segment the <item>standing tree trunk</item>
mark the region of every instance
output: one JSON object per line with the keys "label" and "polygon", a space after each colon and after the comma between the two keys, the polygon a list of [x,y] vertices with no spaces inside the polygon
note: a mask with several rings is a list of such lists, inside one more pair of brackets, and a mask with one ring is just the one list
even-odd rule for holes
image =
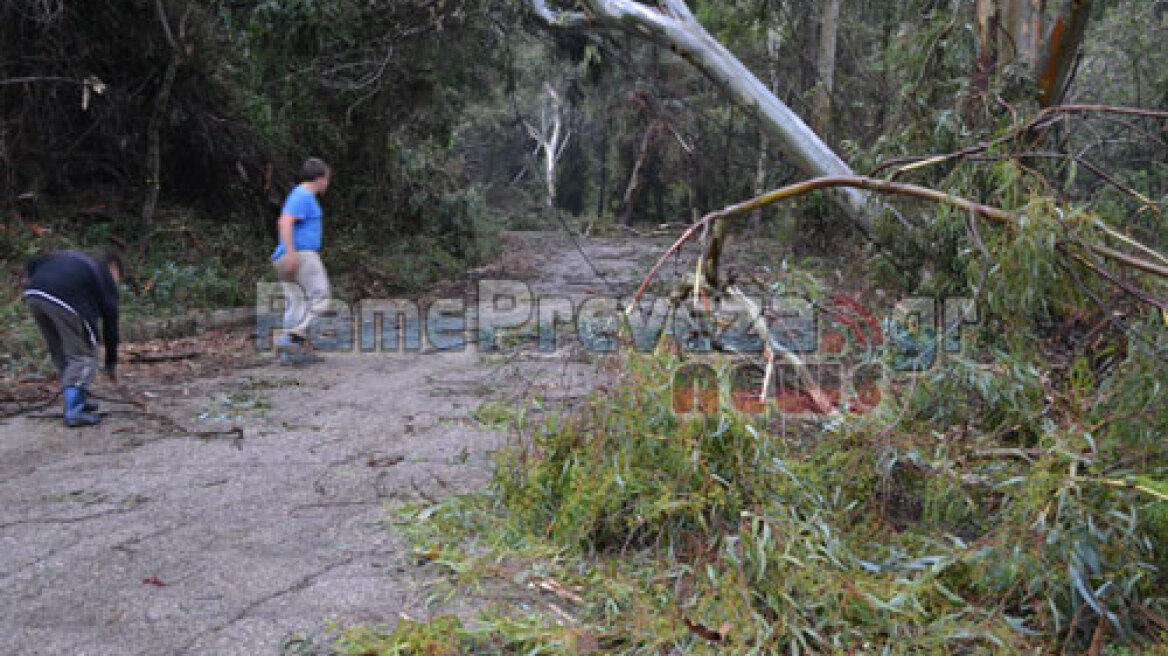
{"label": "standing tree trunk", "polygon": [[834,85],[840,0],[828,0],[822,17],[817,65],[818,78],[813,106],[813,127],[820,136],[825,138],[830,127],[832,112],[832,96]]}
{"label": "standing tree trunk", "polygon": [[1043,56],[1038,65],[1038,80],[1040,89],[1039,102],[1044,106],[1060,105],[1065,95],[1067,85],[1084,38],[1092,4],[1092,0],[1067,0],[1062,7],[1062,11],[1056,14],[1047,36]]}
{"label": "standing tree trunk", "polygon": [[[853,172],[802,120],[781,101],[724,46],[716,40],[701,26],[683,0],[661,0],[658,8],[630,0],[577,0],[574,4],[583,11],[564,11],[552,9],[545,0],[526,0],[534,13],[551,27],[585,29],[615,29],[668,47],[700,71],[746,112],[757,119],[775,138],[778,146],[806,173],[813,176],[850,176]],[[866,233],[871,234],[874,213],[884,207],[864,191],[849,189],[830,194],[852,222]]]}
{"label": "standing tree trunk", "polygon": [[979,94],[984,94],[989,89],[989,78],[997,68],[999,59],[998,36],[1001,26],[1000,8],[998,0],[976,0],[975,11],[978,45],[978,53],[975,63],[972,78],[972,88]]}
{"label": "standing tree trunk", "polygon": [[643,171],[652,152],[652,148],[659,128],[659,121],[653,120],[646,128],[638,145],[633,167],[622,201],[620,223],[626,226],[631,226],[633,221],[633,215],[644,184],[644,178]]}
{"label": "standing tree trunk", "polygon": [[696,150],[692,148],[686,150],[684,158],[687,174],[688,191],[687,196],[690,214],[690,222],[697,222],[700,218],[700,213],[698,197],[698,193],[700,182],[700,168]]}
{"label": "standing tree trunk", "polygon": [[140,229],[139,238],[143,247],[148,241],[151,233],[152,219],[160,193],[161,159],[161,126],[167,112],[174,81],[184,57],[183,45],[179,42],[185,38],[185,25],[191,9],[189,3],[180,21],[178,40],[171,30],[162,0],[155,0],[155,7],[171,54],[158,91],[147,132],[147,151],[146,155],[147,187],[140,217]]}
{"label": "standing tree trunk", "polygon": [[564,108],[559,96],[550,83],[545,88],[546,94],[540,110],[540,124],[538,128],[525,120],[525,126],[532,139],[536,141],[536,154],[543,153],[544,182],[546,190],[546,202],[548,209],[554,211],[557,207],[557,165],[571,137],[571,132],[564,127]]}
{"label": "standing tree trunk", "polygon": [[[769,81],[769,86],[771,93],[777,96],[778,90],[778,64],[782,41],[782,34],[779,28],[772,26],[767,29],[767,46]],[[766,191],[767,172],[766,167],[769,145],[766,132],[761,131],[759,141],[760,145],[757,163],[754,192],[757,197]],[[763,207],[753,210],[748,221],[754,237],[760,236]]]}
{"label": "standing tree trunk", "polygon": [[975,81],[1001,64],[1016,62],[1025,64],[1038,84],[1038,102],[1045,107],[1056,105],[1062,102],[1074,63],[1084,38],[1093,0],[976,0],[976,13],[980,50]]}
{"label": "standing tree trunk", "polygon": [[735,115],[734,108],[732,105],[729,109],[725,128],[724,139],[724,144],[722,149],[723,159],[721,167],[722,175],[722,188],[729,198],[737,196],[739,192],[734,187],[731,172],[731,157],[734,141],[734,129]]}
{"label": "standing tree trunk", "polygon": [[609,123],[606,116],[600,122],[601,135],[599,141],[599,163],[600,167],[596,211],[596,215],[598,219],[603,219],[606,214],[607,204],[608,168],[609,130]]}
{"label": "standing tree trunk", "polygon": [[172,86],[177,73],[178,65],[177,57],[173,57],[167,65],[156,99],[147,132],[147,152],[146,156],[147,182],[146,194],[141,211],[140,222],[140,238],[145,242],[151,235],[152,219],[160,192],[161,160],[161,124],[167,110]]}
{"label": "standing tree trunk", "polygon": [[[759,140],[759,152],[756,167],[754,186],[754,192],[755,196],[761,195],[766,189],[766,183],[767,142],[766,135],[760,135]],[[749,224],[752,234],[756,237],[760,236],[762,213],[762,208],[758,208],[751,212],[749,219]]]}

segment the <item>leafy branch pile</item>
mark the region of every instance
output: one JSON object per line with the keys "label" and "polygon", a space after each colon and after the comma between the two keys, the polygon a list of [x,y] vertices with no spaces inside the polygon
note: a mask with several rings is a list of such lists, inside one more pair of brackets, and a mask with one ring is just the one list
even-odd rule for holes
{"label": "leafy branch pile", "polygon": [[[867,254],[876,270],[889,270],[905,292],[974,297],[980,322],[966,351],[932,372],[896,381],[878,412],[823,424],[797,424],[725,410],[694,419],[672,412],[671,375],[678,362],[669,350],[620,360],[620,373],[580,410],[535,424],[516,416],[517,439],[501,458],[490,494],[405,512],[423,561],[449,572],[455,590],[521,585],[522,594],[484,594],[498,600],[473,624],[446,617],[438,623],[404,622],[388,635],[363,626],[342,634],[339,645],[356,653],[1126,653],[1130,649],[1166,654],[1168,597],[1168,410],[1163,403],[1168,353],[1161,277],[1153,270],[1098,256],[1089,243],[1155,260],[1161,256],[1098,220],[1109,204],[1078,206],[1050,192],[1064,168],[1038,168],[1027,159],[999,154],[983,161],[954,157],[933,185],[1010,208],[1007,222],[972,207],[941,208],[895,249],[879,234]],[[1128,220],[1141,239],[1159,247],[1163,230]],[[702,282],[710,295],[724,293],[715,271]],[[1158,215],[1163,203],[1143,204],[1145,213]]]}
{"label": "leafy branch pile", "polygon": [[[1153,355],[1134,349],[1101,378],[1086,357],[1074,361],[1053,408],[1043,395],[1050,383],[1033,367],[1003,354],[990,368],[963,361],[920,384],[897,425],[888,413],[845,425],[835,434],[780,435],[765,421],[727,414],[682,421],[670,412],[668,355],[631,361],[624,377],[575,417],[559,417],[531,430],[531,439],[507,452],[496,477],[494,499],[461,500],[410,514],[424,559],[446,565],[464,590],[490,579],[525,581],[538,574],[576,591],[567,601],[552,594],[494,608],[472,626],[446,631],[437,651],[422,651],[414,642],[427,626],[405,623],[373,653],[530,653],[537,645],[546,653],[627,653],[1042,653],[1129,641],[1147,647],[1166,635],[1168,549],[1168,457],[1161,439],[1168,417],[1158,402],[1161,363]],[[369,633],[353,633],[350,643],[368,646]],[[466,535],[477,535],[477,548],[466,552]]]}

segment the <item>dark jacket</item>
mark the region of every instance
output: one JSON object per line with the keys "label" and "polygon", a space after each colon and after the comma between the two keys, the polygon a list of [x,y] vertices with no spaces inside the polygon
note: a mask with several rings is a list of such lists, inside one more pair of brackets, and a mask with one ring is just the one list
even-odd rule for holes
{"label": "dark jacket", "polygon": [[108,266],[96,261],[89,256],[75,251],[62,251],[33,257],[26,264],[28,282],[25,291],[26,295],[32,292],[36,295],[46,295],[67,306],[82,318],[92,335],[96,336],[97,318],[101,317],[103,326],[102,334],[106,350],[106,368],[111,371],[116,367],[119,338],[118,325],[118,290]]}

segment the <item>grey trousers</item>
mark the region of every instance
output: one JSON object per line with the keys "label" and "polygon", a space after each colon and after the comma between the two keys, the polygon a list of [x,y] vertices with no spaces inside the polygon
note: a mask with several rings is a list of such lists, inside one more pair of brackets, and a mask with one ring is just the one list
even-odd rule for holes
{"label": "grey trousers", "polygon": [[297,251],[298,265],[296,272],[290,277],[283,274],[281,266],[282,259],[275,263],[279,279],[282,284],[286,302],[284,318],[284,326],[288,334],[304,339],[308,338],[308,332],[311,322],[329,309],[330,291],[328,278],[318,253],[313,251]]}
{"label": "grey trousers", "polygon": [[91,383],[98,369],[97,345],[94,335],[79,315],[47,299],[34,296],[25,296],[25,302],[49,348],[50,356],[62,387],[78,386],[84,387]]}

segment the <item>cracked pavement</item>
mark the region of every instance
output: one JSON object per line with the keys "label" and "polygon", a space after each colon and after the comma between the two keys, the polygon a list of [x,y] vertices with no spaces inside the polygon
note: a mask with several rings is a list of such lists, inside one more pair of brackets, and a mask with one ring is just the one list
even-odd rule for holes
{"label": "cracked pavement", "polygon": [[[152,392],[151,408],[195,431],[243,427],[242,443],[174,436],[133,413],[114,413],[95,428],[66,429],[57,418],[26,416],[0,421],[0,627],[8,653],[68,655],[152,654],[280,654],[283,641],[298,635],[322,636],[330,620],[392,624],[404,613],[419,619],[447,613],[469,614],[471,601],[456,599],[441,608],[428,607],[421,573],[387,515],[386,505],[442,497],[483,487],[490,478],[491,453],[504,437],[475,423],[468,414],[487,399],[518,403],[529,392],[571,398],[584,394],[592,383],[593,367],[562,357],[512,358],[470,350],[452,353],[333,353],[309,368],[281,368],[269,356],[256,366],[205,379],[137,376],[130,383],[137,392]],[[524,238],[511,251],[529,258],[525,266],[540,290],[576,295],[598,287],[579,251],[563,237],[542,233]],[[628,240],[591,240],[587,245],[592,261],[611,277],[629,282],[661,245],[653,241],[630,247]],[[519,275],[502,265],[489,275]]]}
{"label": "cracked pavement", "polygon": [[[471,354],[333,355],[312,369],[292,370],[268,365],[249,371],[247,380],[215,379],[187,383],[186,394],[151,408],[203,429],[203,408],[247,388],[266,398],[272,409],[260,415],[230,418],[246,432],[240,450],[229,443],[194,439],[147,440],[125,449],[136,420],[113,415],[95,429],[71,430],[50,419],[23,418],[0,423],[0,585],[4,589],[0,630],[20,654],[278,654],[281,640],[299,631],[318,631],[328,618],[391,624],[402,611],[421,618],[429,613],[405,572],[411,567],[406,547],[386,523],[385,504],[418,499],[417,489],[435,497],[481,486],[488,480],[489,452],[500,438],[464,420],[476,398],[433,394],[418,378],[437,367],[449,380],[492,375]],[[336,399],[349,401],[341,412]]]}

